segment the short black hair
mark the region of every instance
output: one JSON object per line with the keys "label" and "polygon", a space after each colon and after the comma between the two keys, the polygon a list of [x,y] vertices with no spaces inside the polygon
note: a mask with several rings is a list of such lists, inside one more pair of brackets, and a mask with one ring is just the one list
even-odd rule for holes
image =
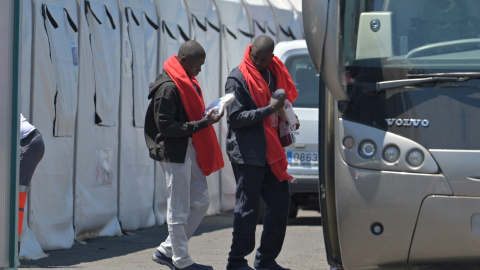
{"label": "short black hair", "polygon": [[199,58],[204,58],[206,57],[206,53],[203,47],[197,42],[193,40],[189,40],[182,44],[180,48],[179,47],[178,56],[179,58],[184,57],[188,58],[186,59],[194,58],[198,59]]}
{"label": "short black hair", "polygon": [[261,35],[256,38],[253,43],[252,48],[254,48],[259,52],[273,52],[274,50],[274,42],[272,38],[266,35]]}

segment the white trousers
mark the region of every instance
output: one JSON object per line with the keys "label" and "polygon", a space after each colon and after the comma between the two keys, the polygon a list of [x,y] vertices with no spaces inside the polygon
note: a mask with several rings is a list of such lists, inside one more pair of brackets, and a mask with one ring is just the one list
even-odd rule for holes
{"label": "white trousers", "polygon": [[201,222],[208,209],[210,202],[206,178],[196,162],[197,155],[191,138],[189,140],[185,162],[183,163],[160,162],[165,175],[168,193],[167,204],[167,222],[169,235],[165,241],[158,246],[158,250],[165,255],[172,258],[174,265],[178,268],[184,268],[194,263],[188,252],[188,242]]}

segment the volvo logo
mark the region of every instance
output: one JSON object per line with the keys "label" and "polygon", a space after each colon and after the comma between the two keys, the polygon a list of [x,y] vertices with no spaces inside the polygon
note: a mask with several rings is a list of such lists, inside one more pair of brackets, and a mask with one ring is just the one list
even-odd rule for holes
{"label": "volvo logo", "polygon": [[410,126],[416,127],[421,126],[425,127],[429,126],[429,120],[425,119],[400,119],[392,118],[389,118],[385,119],[389,127],[395,125],[401,127],[401,126],[406,127],[412,127]]}

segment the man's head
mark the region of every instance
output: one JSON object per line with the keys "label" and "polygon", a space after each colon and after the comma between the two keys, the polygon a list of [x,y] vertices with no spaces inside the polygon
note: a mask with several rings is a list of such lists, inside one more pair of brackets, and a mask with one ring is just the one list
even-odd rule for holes
{"label": "man's head", "polygon": [[183,68],[189,77],[194,77],[198,75],[201,70],[201,66],[205,63],[206,53],[202,46],[197,42],[192,40],[188,40],[179,48],[177,59],[180,64]]}
{"label": "man's head", "polygon": [[273,57],[274,41],[269,36],[263,35],[255,39],[251,48],[250,54],[250,58],[253,64],[257,70],[261,71],[267,68]]}

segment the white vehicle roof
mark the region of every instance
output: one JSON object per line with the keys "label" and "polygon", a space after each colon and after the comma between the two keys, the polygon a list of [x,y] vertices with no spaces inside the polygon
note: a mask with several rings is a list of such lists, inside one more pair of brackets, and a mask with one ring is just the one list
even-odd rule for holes
{"label": "white vehicle roof", "polygon": [[291,55],[308,53],[306,42],[304,39],[301,40],[285,41],[277,43],[274,50],[274,55],[275,55],[280,58],[280,60],[284,61]]}

